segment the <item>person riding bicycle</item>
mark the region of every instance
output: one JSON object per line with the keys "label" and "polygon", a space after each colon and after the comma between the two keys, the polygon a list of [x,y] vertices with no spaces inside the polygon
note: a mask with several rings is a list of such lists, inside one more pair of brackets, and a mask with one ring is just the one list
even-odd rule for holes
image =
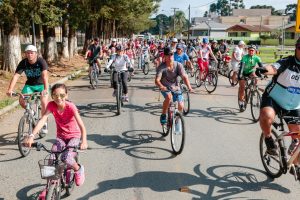
{"label": "person riding bicycle", "polygon": [[224,61],[224,57],[225,55],[229,50],[227,43],[226,45],[226,40],[222,39],[224,40],[221,40],[221,45],[220,43],[219,48],[221,55],[222,60]]}
{"label": "person riding bicycle", "polygon": [[141,58],[145,61],[143,62],[149,62],[150,54],[150,46],[148,45],[146,40],[145,39],[141,47],[141,55],[140,53]]}
{"label": "person riding bicycle", "polygon": [[[34,129],[32,133],[25,140],[24,145],[30,147],[34,141],[35,136],[39,131],[42,127],[51,113],[53,114],[56,124],[57,129],[56,140],[52,147],[52,151],[61,151],[67,146],[71,146],[71,147],[80,145],[80,149],[86,149],[88,146],[87,141],[86,130],[77,108],[76,108],[75,104],[67,100],[68,96],[67,89],[65,85],[59,83],[54,85],[51,89],[51,95],[53,100],[48,103],[46,110],[43,116],[37,124]],[[74,158],[76,155],[71,148],[70,149],[62,153],[61,158],[68,166],[73,168],[75,172],[75,182],[77,186],[82,185],[85,179],[84,170],[83,165],[78,164]]]}
{"label": "person riding bicycle", "polygon": [[187,46],[187,52],[186,52],[188,56],[190,61],[191,61],[192,65],[194,62],[194,57],[198,56],[197,55],[197,51],[193,45],[192,46],[192,42],[189,42]]}
{"label": "person riding bicycle", "polygon": [[[15,73],[11,81],[6,94],[11,97],[15,86],[20,75],[24,72],[27,78],[27,80],[21,92],[23,94],[31,94],[37,92],[41,92],[41,110],[42,116],[45,111],[48,101],[48,93],[49,89],[48,76],[48,65],[42,57],[38,57],[37,48],[33,45],[28,45],[25,49],[26,58],[21,61],[18,65],[16,69]],[[20,105],[25,109],[26,107],[26,103],[22,97],[20,97],[19,100]],[[41,132],[46,133],[48,132],[47,127],[46,122]]]}
{"label": "person riding bicycle", "polygon": [[[162,113],[160,119],[160,123],[162,124],[166,124],[166,115],[168,107],[172,99],[174,100],[172,101],[178,101],[178,109],[181,113],[183,110],[183,98],[182,94],[180,94],[180,87],[177,78],[180,76],[184,82],[187,86],[190,92],[194,91],[193,90],[191,86],[187,76],[181,63],[174,61],[174,58],[172,50],[170,47],[165,47],[164,50],[164,60],[161,64],[157,69],[156,73],[155,84],[160,88],[161,92],[165,99],[163,103]],[[173,91],[178,91],[179,93],[179,94],[175,96],[169,89]],[[177,96],[176,100],[174,98]]]}
{"label": "person riding bicycle", "polygon": [[178,42],[177,38],[173,38],[171,42],[170,47],[173,53],[177,52],[176,51],[177,44]]}
{"label": "person riding bicycle", "polygon": [[100,74],[101,74],[101,68],[100,59],[102,55],[101,46],[100,48],[99,42],[99,38],[94,38],[93,43],[93,44],[89,46],[87,51],[85,55],[85,59],[88,59],[89,63],[89,71],[90,83],[91,81],[91,75],[93,64],[94,63],[96,63],[97,69],[97,73]]}
{"label": "person riding bicycle", "polygon": [[115,97],[116,96],[116,92],[118,79],[117,72],[123,71],[125,72],[121,73],[121,80],[123,88],[123,93],[122,100],[123,98],[125,102],[129,102],[128,93],[127,81],[128,77],[128,70],[129,68],[131,72],[133,69],[132,65],[130,61],[130,60],[126,54],[124,54],[124,47],[120,45],[118,45],[117,47],[116,45],[116,50],[117,54],[109,61],[105,68],[105,72],[107,72],[109,68],[112,64],[114,65],[113,80],[113,85],[114,91],[112,95],[113,96]]}
{"label": "person riding bicycle", "polygon": [[[276,148],[277,148],[271,135],[271,127],[277,113],[281,113],[285,115],[296,117],[300,117],[300,84],[299,80],[300,74],[300,37],[295,44],[295,55],[287,57],[279,60],[275,63],[271,65],[266,66],[262,69],[258,68],[255,73],[260,77],[260,74],[269,75],[274,75],[271,82],[267,85],[264,92],[262,96],[262,100],[260,114],[260,126],[265,137],[265,143],[267,147],[267,152],[272,155],[277,155]],[[289,131],[296,132],[300,132],[300,125],[293,122],[289,119],[284,119],[288,125]],[[299,139],[294,137],[288,151],[291,155],[299,143]],[[297,163],[293,163],[297,165],[299,171],[299,163],[297,158]]]}
{"label": "person riding bicycle", "polygon": [[214,59],[217,64],[217,60],[212,51],[211,48],[208,43],[210,43],[209,42],[208,38],[203,38],[202,43],[203,43],[200,47],[198,51],[198,60],[199,70],[199,75],[201,78],[201,72],[203,72],[205,71],[207,74],[209,70],[209,55]]}
{"label": "person riding bicycle", "polygon": [[184,47],[183,46],[182,44],[178,44],[176,48],[176,52],[174,54],[174,61],[181,63],[184,67],[185,64],[193,73],[194,70],[193,65],[192,65],[190,60],[189,59],[189,58],[186,53],[183,52]]}
{"label": "person riding bicycle", "polygon": [[239,70],[239,65],[244,54],[245,54],[244,49],[245,45],[244,41],[240,40],[238,44],[234,49],[232,53],[231,66],[232,64],[233,74],[231,78],[232,80],[232,86],[234,86],[234,82],[236,82],[237,76],[237,74]]}
{"label": "person riding bicycle", "polygon": [[[242,112],[245,111],[245,85],[246,83],[245,78],[250,77],[250,78],[255,77],[256,77],[255,72],[257,64],[259,67],[263,67],[261,60],[259,56],[255,55],[256,46],[255,45],[251,45],[249,46],[248,47],[248,54],[244,55],[241,60],[240,65],[238,76],[239,84],[238,95],[240,111]],[[257,82],[257,80],[255,80],[255,85]]]}

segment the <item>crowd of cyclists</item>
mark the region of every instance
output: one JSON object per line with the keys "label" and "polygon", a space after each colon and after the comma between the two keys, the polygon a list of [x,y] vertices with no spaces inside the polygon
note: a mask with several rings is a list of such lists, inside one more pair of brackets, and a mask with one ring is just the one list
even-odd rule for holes
{"label": "crowd of cyclists", "polygon": [[[115,72],[119,71],[123,72],[121,77],[124,90],[123,99],[125,102],[129,102],[127,84],[128,74],[135,75],[134,71],[141,67],[141,60],[143,59],[147,62],[153,62],[156,73],[155,77],[153,81],[160,90],[165,99],[162,108],[162,113],[160,119],[161,124],[166,123],[166,111],[169,104],[172,99],[172,94],[175,90],[180,90],[178,77],[180,77],[186,85],[189,91],[194,92],[189,80],[184,68],[186,68],[194,72],[196,67],[202,71],[209,71],[211,62],[217,63],[223,60],[231,51],[231,65],[234,72],[232,79],[239,81],[238,95],[240,112],[244,112],[245,93],[244,95],[245,77],[254,77],[266,75],[273,75],[271,82],[266,88],[262,96],[260,119],[260,125],[264,135],[268,154],[275,155],[277,146],[274,142],[274,138],[270,137],[272,123],[277,113],[282,112],[291,116],[300,117],[300,86],[299,82],[300,72],[300,39],[298,39],[295,45],[295,55],[284,58],[272,64],[263,66],[261,58],[256,54],[258,48],[254,45],[246,45],[244,41],[240,41],[231,50],[225,40],[216,41],[205,38],[198,40],[185,41],[172,38],[166,41],[162,40],[124,39],[120,40],[114,39],[107,45],[100,41],[99,38],[94,38],[91,44],[88,48],[84,56],[90,65],[97,63],[99,75],[110,70],[114,69],[113,80],[113,88],[116,89],[117,76]],[[76,144],[81,136],[83,141],[82,149],[87,148],[86,134],[84,126],[76,110],[75,105],[71,104],[66,101],[67,93],[65,86],[60,85],[53,88],[50,94],[54,101],[49,103],[45,100],[42,101],[42,106],[45,117],[42,117],[41,123],[36,126],[33,133],[37,133],[37,129],[41,129],[49,114],[53,113],[58,128],[57,141],[54,145],[58,148],[71,142],[73,137],[75,137]],[[38,57],[36,48],[31,44],[25,48],[26,58],[22,60],[18,66],[10,85],[7,91],[7,95],[11,96],[17,80],[21,73],[24,71],[28,79],[21,93],[43,92],[42,93],[46,100],[49,89],[47,73],[48,65],[42,58]],[[295,137],[288,151],[292,154],[294,149],[300,142]],[[291,124],[287,121],[289,130],[296,131],[300,131],[300,126],[297,124]],[[78,175],[83,176],[83,168],[78,164],[70,160],[76,171],[82,170]],[[179,111],[182,111],[182,105],[183,97],[177,94],[177,98],[172,101],[179,101]],[[66,123],[75,127],[71,131],[63,128]],[[30,135],[26,145],[30,146],[34,135]],[[78,185],[82,184],[84,178],[78,176]],[[66,160],[70,159],[70,155],[66,155]],[[66,114],[67,118],[59,117]],[[112,96],[116,95],[115,89]],[[22,104],[22,97],[19,102]],[[299,162],[294,164],[298,166]]]}

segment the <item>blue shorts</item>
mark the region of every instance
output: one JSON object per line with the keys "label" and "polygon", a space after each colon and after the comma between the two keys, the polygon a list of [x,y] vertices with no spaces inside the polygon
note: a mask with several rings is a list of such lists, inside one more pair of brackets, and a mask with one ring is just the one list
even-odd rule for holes
{"label": "blue shorts", "polygon": [[165,99],[166,97],[170,92],[171,94],[172,92],[173,102],[177,101],[179,103],[184,101],[184,99],[181,91],[179,91],[175,93],[176,92],[166,91],[161,91],[161,92]]}

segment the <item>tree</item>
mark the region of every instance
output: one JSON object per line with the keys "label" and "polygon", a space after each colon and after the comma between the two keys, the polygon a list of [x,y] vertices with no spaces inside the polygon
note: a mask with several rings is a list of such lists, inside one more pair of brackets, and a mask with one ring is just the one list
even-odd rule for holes
{"label": "tree", "polygon": [[217,15],[224,16],[228,16],[232,15],[232,10],[235,9],[241,9],[245,8],[245,6],[243,2],[243,0],[218,0],[217,3],[214,3],[210,5],[209,12],[219,14]]}
{"label": "tree", "polygon": [[287,5],[285,10],[285,14],[289,14],[290,16],[290,20],[292,21],[296,21],[296,16],[297,4],[290,4],[288,5]]}
{"label": "tree", "polygon": [[188,23],[187,18],[186,20],[185,15],[183,11],[176,11],[175,16],[175,20],[173,15],[172,20],[172,22],[173,26],[175,22],[175,33],[182,33],[186,28],[187,30]]}

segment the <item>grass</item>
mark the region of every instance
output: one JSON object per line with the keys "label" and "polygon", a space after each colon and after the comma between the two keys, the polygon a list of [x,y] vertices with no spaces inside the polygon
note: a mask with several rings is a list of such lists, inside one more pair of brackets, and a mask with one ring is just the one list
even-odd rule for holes
{"label": "grass", "polygon": [[0,109],[2,109],[7,106],[10,105],[15,101],[17,101],[15,99],[7,98],[8,99],[1,100],[0,103]]}

